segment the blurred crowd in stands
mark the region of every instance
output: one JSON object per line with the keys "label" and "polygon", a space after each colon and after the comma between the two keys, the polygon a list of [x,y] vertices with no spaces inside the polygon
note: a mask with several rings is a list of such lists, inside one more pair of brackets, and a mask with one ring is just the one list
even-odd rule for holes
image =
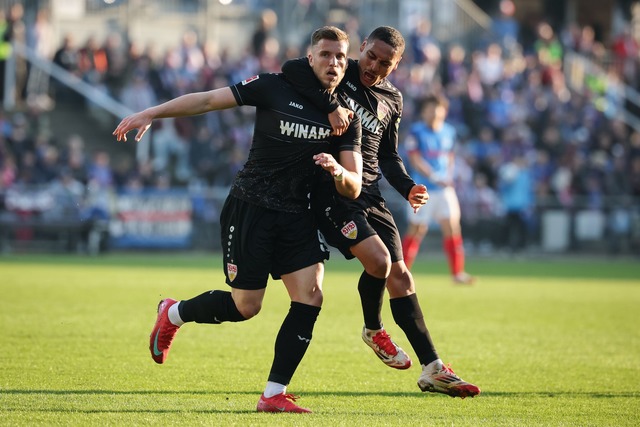
{"label": "blurred crowd in stands", "polygon": [[[492,234],[484,224],[515,210],[534,219],[536,206],[553,203],[571,209],[575,204],[594,209],[612,209],[611,198],[619,196],[621,210],[640,200],[640,133],[620,120],[617,82],[638,87],[640,58],[638,42],[627,29],[608,40],[597,40],[592,27],[572,25],[556,29],[544,21],[531,28],[515,20],[512,2],[504,0],[498,16],[493,17],[492,29],[470,43],[442,44],[431,35],[430,22],[423,20],[406,36],[407,50],[399,67],[390,78],[404,94],[405,109],[400,129],[401,140],[410,123],[415,120],[414,101],[431,92],[446,94],[450,102],[449,120],[458,130],[457,185],[465,223]],[[79,95],[19,60],[17,82],[20,113],[0,113],[0,190],[20,184],[52,184],[80,196],[92,188],[114,190],[153,187],[227,187],[247,156],[253,125],[253,108],[242,108],[190,118],[158,120],[152,128],[149,160],[131,159],[113,164],[109,151],[77,136],[62,141],[30,124],[41,112],[60,104],[87,103]],[[93,37],[78,41],[69,33],[59,45],[52,44],[50,25],[44,13],[31,23],[23,23],[18,9],[0,16],[0,33],[4,31],[4,40],[20,40],[43,57],[117,99],[134,112],[183,94],[229,85],[261,72],[278,72],[284,60],[305,54],[305,43],[294,47],[282,47],[276,29],[277,15],[265,10],[244,55],[238,58],[212,43],[202,43],[195,32],[187,31],[175,46],[163,52],[112,32],[104,41]],[[607,79],[592,84],[580,94],[568,88],[563,70],[563,56],[571,50],[606,65]],[[348,22],[354,51],[371,29],[358,27],[357,21]],[[628,216],[616,219],[619,230],[629,230]]]}

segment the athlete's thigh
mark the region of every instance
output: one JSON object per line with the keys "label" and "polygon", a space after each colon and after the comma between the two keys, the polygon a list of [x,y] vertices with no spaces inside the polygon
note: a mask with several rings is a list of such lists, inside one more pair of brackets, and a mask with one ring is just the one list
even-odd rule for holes
{"label": "athlete's thigh", "polygon": [[385,277],[389,274],[389,270],[391,263],[389,251],[379,235],[376,234],[371,236],[355,245],[351,249],[352,254],[356,256],[368,273],[380,277],[381,274]]}
{"label": "athlete's thigh", "polygon": [[366,206],[361,199],[363,195],[353,201],[348,201],[329,192],[324,192],[316,194],[312,198],[312,207],[320,230],[324,238],[329,245],[336,248],[344,255],[346,259],[354,259],[351,248],[366,239],[376,234],[375,231],[367,221],[365,210]]}
{"label": "athlete's thigh", "polygon": [[229,196],[225,202],[221,214],[221,238],[223,254],[223,267],[226,277],[226,283],[233,288],[249,290],[262,289],[266,287],[269,274],[272,268],[272,255],[275,249],[275,223],[277,219],[277,212],[248,203],[233,196]]}
{"label": "athlete's thigh", "polygon": [[322,291],[322,284],[324,273],[324,264],[320,262],[287,274],[282,275],[282,280],[292,301],[319,307],[322,303],[323,298]]}
{"label": "athlete's thigh", "polygon": [[447,218],[453,221],[459,221],[461,216],[460,204],[455,189],[452,187],[446,187],[443,191],[443,201],[442,214],[441,219],[445,219]]}

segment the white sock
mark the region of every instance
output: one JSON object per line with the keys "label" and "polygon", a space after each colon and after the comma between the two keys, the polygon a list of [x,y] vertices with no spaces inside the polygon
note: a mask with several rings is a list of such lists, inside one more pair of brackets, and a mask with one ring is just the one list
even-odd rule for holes
{"label": "white sock", "polygon": [[441,359],[436,359],[428,364],[427,366],[423,365],[424,369],[430,372],[438,370],[444,365]]}
{"label": "white sock", "polygon": [[263,393],[266,398],[269,398],[276,395],[285,393],[286,391],[286,385],[279,384],[274,382],[268,381],[266,385],[266,387],[264,393]]}
{"label": "white sock", "polygon": [[180,317],[178,308],[179,302],[177,302],[170,307],[168,311],[168,318],[171,323],[177,326],[181,326],[185,323]]}

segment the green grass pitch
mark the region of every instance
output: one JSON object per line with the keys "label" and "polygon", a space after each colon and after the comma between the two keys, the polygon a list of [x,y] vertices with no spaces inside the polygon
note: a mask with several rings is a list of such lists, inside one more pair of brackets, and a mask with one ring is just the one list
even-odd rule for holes
{"label": "green grass pitch", "polygon": [[[443,260],[421,260],[414,270],[418,293],[430,331],[441,356],[462,377],[483,389],[479,398],[462,400],[420,391],[416,385],[420,370],[417,364],[403,372],[385,367],[359,338],[362,323],[356,285],[361,270],[357,261],[345,262],[335,253],[327,264],[324,287],[325,301],[310,347],[289,388],[313,414],[259,414],[254,411],[272,360],[274,338],[290,303],[281,282],[270,282],[262,312],[255,319],[239,324],[206,325],[188,324],[178,333],[167,363],[157,366],[149,356],[148,337],[155,318],[155,307],[161,297],[187,298],[210,289],[226,289],[218,254],[122,254],[94,257],[11,255],[0,257],[0,425],[121,426],[150,425],[263,426],[640,426],[640,262],[636,259],[541,260],[469,259],[467,267],[481,278],[475,287],[452,286]],[[394,323],[386,300],[383,313],[386,328],[398,343],[416,359],[405,337]]]}

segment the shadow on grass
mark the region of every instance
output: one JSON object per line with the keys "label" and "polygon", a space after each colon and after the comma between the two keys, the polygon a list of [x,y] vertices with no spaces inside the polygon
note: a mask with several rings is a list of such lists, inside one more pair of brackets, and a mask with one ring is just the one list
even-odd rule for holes
{"label": "shadow on grass", "polygon": [[[47,395],[221,395],[225,396],[240,395],[260,395],[262,390],[233,391],[217,390],[126,390],[56,390],[34,389],[0,389],[0,395],[36,395],[40,394]],[[551,398],[568,397],[605,399],[610,398],[640,398],[640,392],[628,391],[613,392],[565,391],[554,392],[544,391],[506,392],[494,391],[484,391],[478,398],[503,397],[547,397]],[[320,392],[299,390],[294,393],[306,396],[336,396],[357,397],[361,396],[396,397],[415,397],[421,395],[420,393],[406,392],[387,392],[383,391],[375,392],[333,391]],[[444,395],[435,393],[424,393],[425,396],[449,397]]]}

